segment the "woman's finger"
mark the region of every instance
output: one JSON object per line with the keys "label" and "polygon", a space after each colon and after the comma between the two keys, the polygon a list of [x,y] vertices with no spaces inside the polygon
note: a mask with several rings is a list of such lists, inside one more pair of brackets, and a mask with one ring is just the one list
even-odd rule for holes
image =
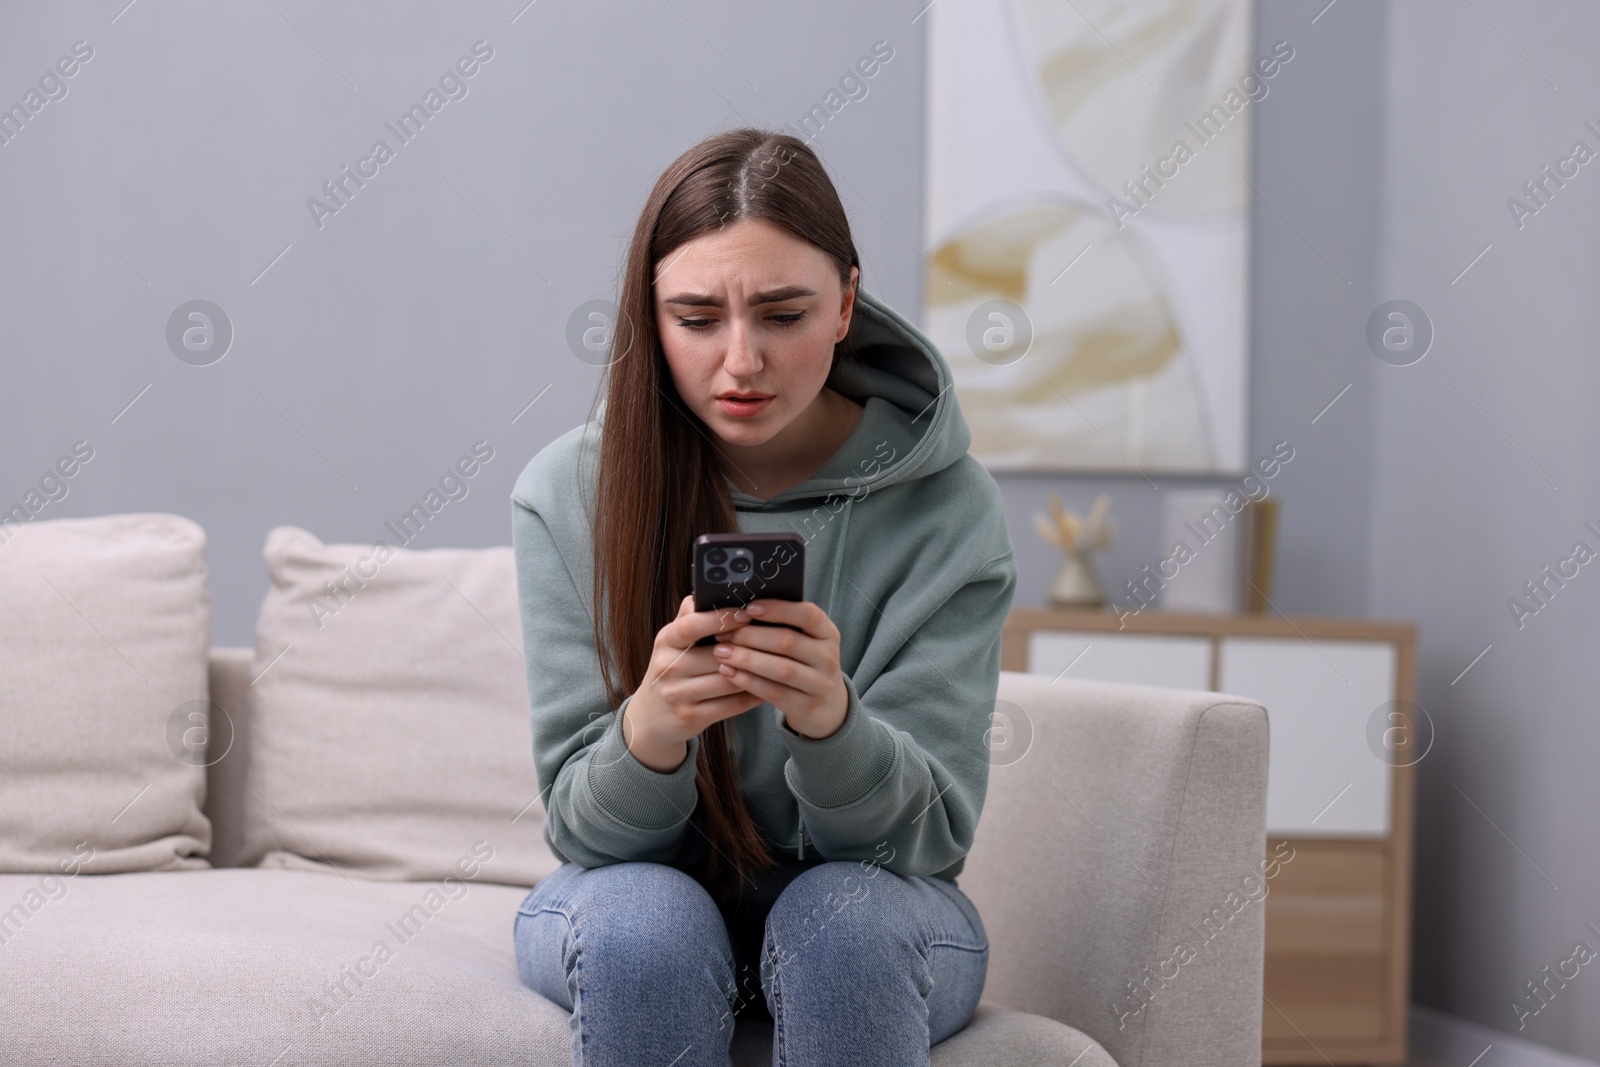
{"label": "woman's finger", "polygon": [[786,624],[797,628],[812,638],[823,640],[837,637],[838,631],[829,617],[818,605],[810,601],[793,601],[759,598],[746,604],[746,612],[753,618],[766,622]]}
{"label": "woman's finger", "polygon": [[698,734],[721,721],[748,711],[764,702],[763,698],[742,690],[737,689],[729,694],[695,702],[686,702],[679,705],[680,711],[676,720],[679,726],[688,734]]}
{"label": "woman's finger", "polygon": [[837,646],[826,638],[816,638],[804,632],[793,630],[786,626],[747,625],[729,633],[717,635],[716,644],[732,644],[771,652],[812,663],[820,667],[826,664],[829,650]]}
{"label": "woman's finger", "polygon": [[681,650],[694,647],[700,639],[720,633],[732,632],[748,625],[748,619],[742,620],[736,619],[734,608],[716,609],[703,612],[694,612],[691,597],[681,603],[679,615],[659,632],[661,639],[671,647]]}
{"label": "woman's finger", "polygon": [[718,698],[739,693],[741,688],[729,678],[713,667],[709,672],[681,678],[666,678],[658,681],[657,688],[664,699],[673,704],[686,704]]}
{"label": "woman's finger", "polygon": [[722,665],[760,677],[804,694],[820,694],[824,689],[821,672],[811,663],[782,654],[771,653],[732,643],[718,645],[718,659]]}
{"label": "woman's finger", "polygon": [[813,694],[799,690],[745,670],[729,667],[730,674],[724,676],[747,692],[781,709],[792,709],[806,707],[815,702]]}

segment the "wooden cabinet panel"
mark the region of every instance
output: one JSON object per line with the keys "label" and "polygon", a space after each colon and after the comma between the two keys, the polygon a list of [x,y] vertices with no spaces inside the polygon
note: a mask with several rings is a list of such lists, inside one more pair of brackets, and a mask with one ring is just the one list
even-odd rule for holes
{"label": "wooden cabinet panel", "polygon": [[1360,1060],[1386,1062],[1372,1053],[1381,1048],[1399,1049],[1401,1037],[1394,1025],[1393,953],[1390,940],[1394,917],[1389,906],[1392,880],[1388,842],[1295,839],[1293,860],[1282,864],[1265,900],[1266,941],[1263,1019],[1264,1063],[1286,1064],[1350,1062],[1348,1049],[1361,1048]]}
{"label": "wooden cabinet panel", "polygon": [[[1267,953],[1264,978],[1271,1002],[1263,1008],[1263,1040],[1268,1046],[1275,1044],[1292,1049],[1303,1044],[1310,1057],[1304,1062],[1323,1062],[1314,1047],[1327,1039],[1381,1039],[1384,1034],[1383,989],[1383,960],[1377,953],[1352,953],[1338,956]],[[1297,1062],[1267,1053],[1263,1059],[1273,1063]]]}

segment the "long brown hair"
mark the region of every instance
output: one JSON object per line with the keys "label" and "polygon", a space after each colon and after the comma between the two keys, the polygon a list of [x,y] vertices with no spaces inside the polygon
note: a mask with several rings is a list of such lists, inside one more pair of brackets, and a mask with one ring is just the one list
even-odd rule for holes
{"label": "long brown hair", "polygon": [[[676,617],[681,600],[691,592],[691,542],[702,533],[738,531],[736,515],[713,450],[713,433],[680,399],[665,362],[653,304],[655,267],[691,238],[745,219],[768,219],[832,257],[846,289],[859,260],[838,193],[814,153],[794,136],[746,127],[709,136],[674,160],[658,178],[642,210],[629,247],[603,389],[606,400],[595,483],[594,532],[594,636],[602,665],[605,689],[612,707],[643,683],[656,632]],[[749,872],[772,868],[776,862],[744,803],[737,764],[731,751],[730,720],[722,720],[701,733],[695,780],[709,846],[696,878],[720,898],[730,880],[742,886]],[[847,353],[843,341],[835,348],[834,363]]]}

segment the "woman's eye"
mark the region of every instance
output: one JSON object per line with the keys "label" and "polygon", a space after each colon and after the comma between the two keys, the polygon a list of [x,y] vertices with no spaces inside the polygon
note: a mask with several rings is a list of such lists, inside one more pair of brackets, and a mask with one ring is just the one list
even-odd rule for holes
{"label": "woman's eye", "polygon": [[[780,328],[788,328],[798,324],[807,316],[805,311],[779,314],[771,316],[771,321]],[[711,320],[704,318],[694,319],[680,318],[679,326],[698,332],[709,328]]]}

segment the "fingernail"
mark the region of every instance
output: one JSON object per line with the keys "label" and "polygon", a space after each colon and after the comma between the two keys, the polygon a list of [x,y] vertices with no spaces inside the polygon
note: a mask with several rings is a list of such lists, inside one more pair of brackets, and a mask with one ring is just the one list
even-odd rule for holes
{"label": "fingernail", "polygon": [[734,611],[733,618],[737,621],[747,621],[749,617],[743,609]]}
{"label": "fingernail", "polygon": [[725,657],[731,655],[731,649],[727,644],[719,643],[714,646],[714,655]]}
{"label": "fingernail", "polygon": [[759,615],[764,613],[766,609],[765,605],[757,603],[752,603],[747,610],[753,615]]}

